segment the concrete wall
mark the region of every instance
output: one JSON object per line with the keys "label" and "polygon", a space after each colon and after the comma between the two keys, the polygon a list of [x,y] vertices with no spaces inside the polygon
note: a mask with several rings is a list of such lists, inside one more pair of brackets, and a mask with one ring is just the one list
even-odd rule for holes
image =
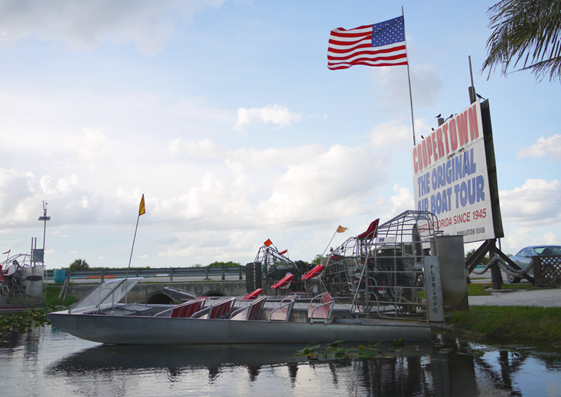
{"label": "concrete wall", "polygon": [[[161,291],[163,287],[168,286],[175,287],[195,294],[199,296],[206,296],[220,294],[224,296],[242,296],[246,294],[246,285],[245,281],[226,281],[224,282],[180,282],[174,283],[170,282],[158,283],[139,283],[130,291],[127,298],[129,302],[140,302],[144,303],[148,300],[157,295],[162,293]],[[80,300],[85,295],[100,284],[87,285],[83,284],[69,284],[68,289],[67,296],[73,296]]]}

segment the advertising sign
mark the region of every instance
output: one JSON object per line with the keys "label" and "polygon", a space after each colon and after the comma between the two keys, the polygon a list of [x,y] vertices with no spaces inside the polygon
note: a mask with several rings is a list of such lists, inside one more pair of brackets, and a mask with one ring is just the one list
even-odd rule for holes
{"label": "advertising sign", "polygon": [[413,148],[414,199],[417,209],[434,213],[438,218],[438,230],[443,231],[444,235],[463,235],[465,243],[495,238],[491,201],[491,188],[490,190],[480,103],[476,102],[466,109],[452,117]]}

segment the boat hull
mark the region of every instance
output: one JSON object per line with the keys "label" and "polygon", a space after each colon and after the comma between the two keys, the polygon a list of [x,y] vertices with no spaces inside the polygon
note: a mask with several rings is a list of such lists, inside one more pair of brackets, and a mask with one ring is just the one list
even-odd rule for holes
{"label": "boat hull", "polygon": [[162,318],[143,316],[109,316],[90,314],[70,314],[66,311],[50,313],[48,317],[51,322],[62,330],[82,339],[107,344],[236,344],[301,343],[328,343],[338,340],[353,342],[387,341],[401,338],[405,341],[430,341],[431,331],[429,324],[404,321],[378,320],[348,320],[342,323],[276,322],[258,320],[247,321],[177,318]]}

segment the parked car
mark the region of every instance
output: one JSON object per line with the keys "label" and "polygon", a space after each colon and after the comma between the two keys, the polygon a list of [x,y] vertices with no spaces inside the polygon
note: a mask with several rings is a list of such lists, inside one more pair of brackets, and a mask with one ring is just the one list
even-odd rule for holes
{"label": "parked car", "polygon": [[[518,265],[522,269],[526,268],[532,260],[533,255],[534,256],[561,255],[561,246],[553,245],[539,245],[535,246],[532,246],[521,249],[515,256],[509,258]],[[508,283],[520,283],[521,278],[509,275],[507,275]],[[533,266],[527,272],[527,274],[533,276]]]}

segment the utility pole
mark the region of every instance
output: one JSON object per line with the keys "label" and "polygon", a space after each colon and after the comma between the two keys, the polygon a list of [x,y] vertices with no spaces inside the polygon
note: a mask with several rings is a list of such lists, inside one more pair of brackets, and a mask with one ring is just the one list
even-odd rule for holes
{"label": "utility pole", "polygon": [[50,220],[50,216],[47,216],[47,204],[49,203],[45,203],[43,200],[43,216],[39,217],[38,221],[44,221],[44,227],[43,246],[43,258],[41,262],[45,263],[44,262],[45,243],[46,235],[46,222]]}

